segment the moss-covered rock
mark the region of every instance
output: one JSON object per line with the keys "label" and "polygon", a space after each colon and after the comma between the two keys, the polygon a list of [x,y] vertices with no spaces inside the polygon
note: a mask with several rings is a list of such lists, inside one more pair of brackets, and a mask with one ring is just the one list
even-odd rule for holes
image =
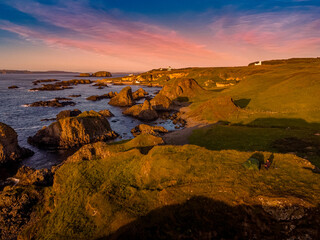
{"label": "moss-covered rock", "polygon": [[112,130],[108,121],[103,115],[94,111],[86,111],[75,117],[70,117],[61,119],[53,123],[49,126],[42,129],[38,131],[36,135],[28,138],[28,142],[39,147],[48,148],[52,148],[65,149],[74,147],[98,141],[102,141],[116,138],[117,134]]}
{"label": "moss-covered rock", "polygon": [[[102,143],[87,145],[82,148],[56,171],[53,188],[54,194],[54,209],[43,218],[29,233],[36,238],[53,239],[71,238],[82,239],[90,239],[127,236],[138,236],[134,229],[140,229],[141,233],[163,239],[182,235],[197,238],[209,230],[221,238],[255,238],[264,239],[269,236],[301,238],[307,234],[312,238],[317,236],[317,224],[319,223],[318,206],[320,198],[315,192],[319,191],[319,174],[314,174],[309,170],[312,165],[307,161],[292,155],[274,154],[274,165],[271,169],[252,172],[245,169],[242,165],[245,160],[250,158],[253,153],[230,150],[226,151],[212,151],[192,145],[178,146],[155,146],[147,153],[134,148],[150,141],[141,136],[128,142],[115,145],[109,145]],[[266,157],[271,153],[262,153]]]}

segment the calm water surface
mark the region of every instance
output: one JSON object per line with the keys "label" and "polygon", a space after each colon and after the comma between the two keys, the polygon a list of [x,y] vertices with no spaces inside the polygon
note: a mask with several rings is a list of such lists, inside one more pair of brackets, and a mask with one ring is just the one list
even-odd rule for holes
{"label": "calm water surface", "polygon": [[[115,116],[108,119],[113,130],[117,132],[121,136],[115,141],[132,138],[130,130],[142,122],[138,120],[121,114],[124,108],[114,107],[108,104],[109,99],[93,102],[85,99],[92,95],[101,95],[113,90],[118,92],[126,86],[112,85],[103,89],[98,89],[92,85],[78,85],[73,88],[60,91],[28,91],[28,90],[42,85],[34,86],[32,81],[43,79],[52,79],[65,80],[78,79],[72,74],[8,74],[4,75],[0,74],[0,121],[12,127],[17,132],[20,146],[27,147],[35,152],[35,155],[23,161],[23,164],[36,168],[48,168],[64,160],[68,154],[67,152],[52,152],[44,150],[40,150],[32,146],[27,143],[27,138],[34,135],[37,131],[53,122],[54,121],[41,121],[41,119],[46,119],[55,118],[60,111],[65,110],[78,109],[82,111],[94,110],[99,111],[105,109],[109,109]],[[61,108],[43,107],[26,107],[23,105],[39,101],[44,101],[60,97],[66,97],[80,93],[81,97],[72,99],[77,104],[74,106],[69,106]],[[150,123],[150,124],[163,126],[169,130],[174,130],[174,126],[170,121],[158,120]],[[161,89],[150,87],[143,87],[152,97]],[[17,85],[19,89],[7,89],[12,85]],[[142,86],[131,86],[134,91]],[[95,81],[100,78],[88,78]],[[117,75],[113,77],[119,77],[122,75]],[[143,99],[138,102],[143,102]]]}

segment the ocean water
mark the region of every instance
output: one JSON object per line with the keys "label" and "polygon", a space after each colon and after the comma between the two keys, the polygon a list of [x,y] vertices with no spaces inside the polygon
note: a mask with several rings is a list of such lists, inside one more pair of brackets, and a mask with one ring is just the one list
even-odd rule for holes
{"label": "ocean water", "polygon": [[[121,136],[114,141],[133,138],[130,130],[142,122],[137,119],[123,115],[122,112],[125,108],[115,107],[108,104],[109,99],[104,99],[96,102],[86,100],[86,98],[92,95],[101,95],[113,91],[119,92],[126,85],[109,85],[109,87],[103,89],[99,89],[91,85],[81,85],[73,86],[73,89],[68,89],[60,91],[29,91],[29,89],[42,86],[39,84],[35,87],[32,82],[36,80],[45,79],[49,79],[68,80],[82,78],[73,76],[75,74],[8,74],[4,75],[0,74],[0,121],[12,127],[17,133],[20,146],[28,148],[35,152],[34,156],[24,160],[23,164],[37,169],[44,168],[48,168],[63,161],[71,152],[65,151],[53,151],[41,150],[28,144],[26,139],[33,135],[44,126],[50,125],[53,121],[40,121],[43,119],[55,118],[59,111],[77,109],[84,111],[92,110],[99,111],[105,109],[109,109],[115,116],[108,119],[112,129]],[[67,97],[71,95],[78,95],[79,93],[82,97],[72,98],[76,105],[59,108],[49,107],[25,107],[25,105],[38,101],[45,101],[59,97]],[[169,130],[174,130],[174,124],[169,120],[164,121],[159,119],[148,124],[163,126]],[[157,92],[160,88],[141,86],[152,96]],[[7,89],[13,85],[17,85],[19,89]],[[140,86],[131,86],[133,91],[137,90]],[[93,80],[102,79],[100,78],[87,78]],[[139,104],[145,100],[143,99],[138,102]],[[116,78],[122,75],[117,75]]]}

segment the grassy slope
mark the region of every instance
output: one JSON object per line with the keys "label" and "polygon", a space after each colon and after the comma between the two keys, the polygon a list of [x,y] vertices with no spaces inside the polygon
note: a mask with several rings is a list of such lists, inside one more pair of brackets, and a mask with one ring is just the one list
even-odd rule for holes
{"label": "grassy slope", "polygon": [[[54,208],[42,218],[41,222],[28,231],[43,239],[94,239],[98,237],[106,236],[134,219],[160,207],[184,202],[193,196],[201,196],[220,201],[231,206],[241,204],[258,205],[264,202],[281,202],[285,205],[296,204],[314,208],[320,201],[320,196],[313,193],[319,190],[320,175],[312,173],[309,168],[313,166],[305,160],[291,155],[275,154],[274,165],[268,170],[255,171],[247,170],[241,165],[254,153],[231,150],[213,151],[192,145],[178,146],[156,146],[146,155],[142,154],[136,149],[126,151],[127,146],[133,146],[128,142],[122,145],[110,147],[106,144],[97,143],[92,145],[88,145],[79,150],[77,154],[78,161],[68,160],[56,173],[52,194],[54,198]],[[271,153],[263,151],[264,159],[268,158]],[[88,157],[88,152],[97,152],[95,156]],[[94,147],[95,151],[87,150]],[[117,151],[116,155],[111,152]]]}

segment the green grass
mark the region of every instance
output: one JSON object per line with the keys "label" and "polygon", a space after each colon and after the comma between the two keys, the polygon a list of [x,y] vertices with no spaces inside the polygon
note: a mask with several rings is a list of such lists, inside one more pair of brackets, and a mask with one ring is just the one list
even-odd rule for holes
{"label": "green grass", "polygon": [[[138,149],[124,150],[128,147],[121,147],[111,154],[109,145],[96,143],[91,145],[96,153],[93,158],[87,158],[80,161],[68,161],[57,170],[52,191],[52,195],[54,199],[54,209],[44,215],[32,234],[32,229],[27,233],[41,239],[93,239],[108,235],[138,217],[143,216],[155,209],[165,206],[184,202],[194,196],[202,196],[232,205],[243,204],[257,204],[261,198],[279,200],[285,197],[288,204],[301,204],[307,207],[316,206],[320,201],[320,196],[313,193],[319,190],[320,175],[312,173],[309,169],[313,166],[307,161],[292,155],[280,154],[275,154],[273,166],[268,170],[252,171],[244,168],[242,164],[255,153],[250,151],[225,150],[215,151],[192,145],[178,146],[157,146],[150,150],[148,154],[142,154]],[[86,146],[77,151],[78,156],[87,154],[88,147]],[[264,160],[270,156],[271,152],[263,151],[262,153]],[[221,143],[219,148],[228,149],[225,144]],[[244,143],[241,150],[249,150]],[[257,134],[244,131],[249,135]],[[299,130],[294,133],[300,136]],[[269,140],[274,136],[270,133]],[[239,130],[238,135],[244,134]],[[211,138],[213,133],[209,132]],[[228,143],[233,146],[233,142]]]}
{"label": "green grass", "polygon": [[[273,143],[277,140],[287,138],[293,138],[300,139],[309,143],[310,143],[310,146],[316,145],[320,146],[320,136],[316,136],[317,131],[311,128],[310,129],[302,128],[297,128],[269,127],[260,125],[261,127],[246,125],[241,126],[233,125],[216,125],[202,129],[195,130],[189,139],[190,143],[193,144],[204,147],[211,150],[226,150],[231,149],[241,151],[260,151],[279,152],[278,146]],[[312,153],[308,158],[312,163],[320,167],[320,155]],[[302,149],[297,149],[289,151],[297,151],[297,154],[303,157],[309,154]],[[289,145],[287,149],[292,149]]]}

